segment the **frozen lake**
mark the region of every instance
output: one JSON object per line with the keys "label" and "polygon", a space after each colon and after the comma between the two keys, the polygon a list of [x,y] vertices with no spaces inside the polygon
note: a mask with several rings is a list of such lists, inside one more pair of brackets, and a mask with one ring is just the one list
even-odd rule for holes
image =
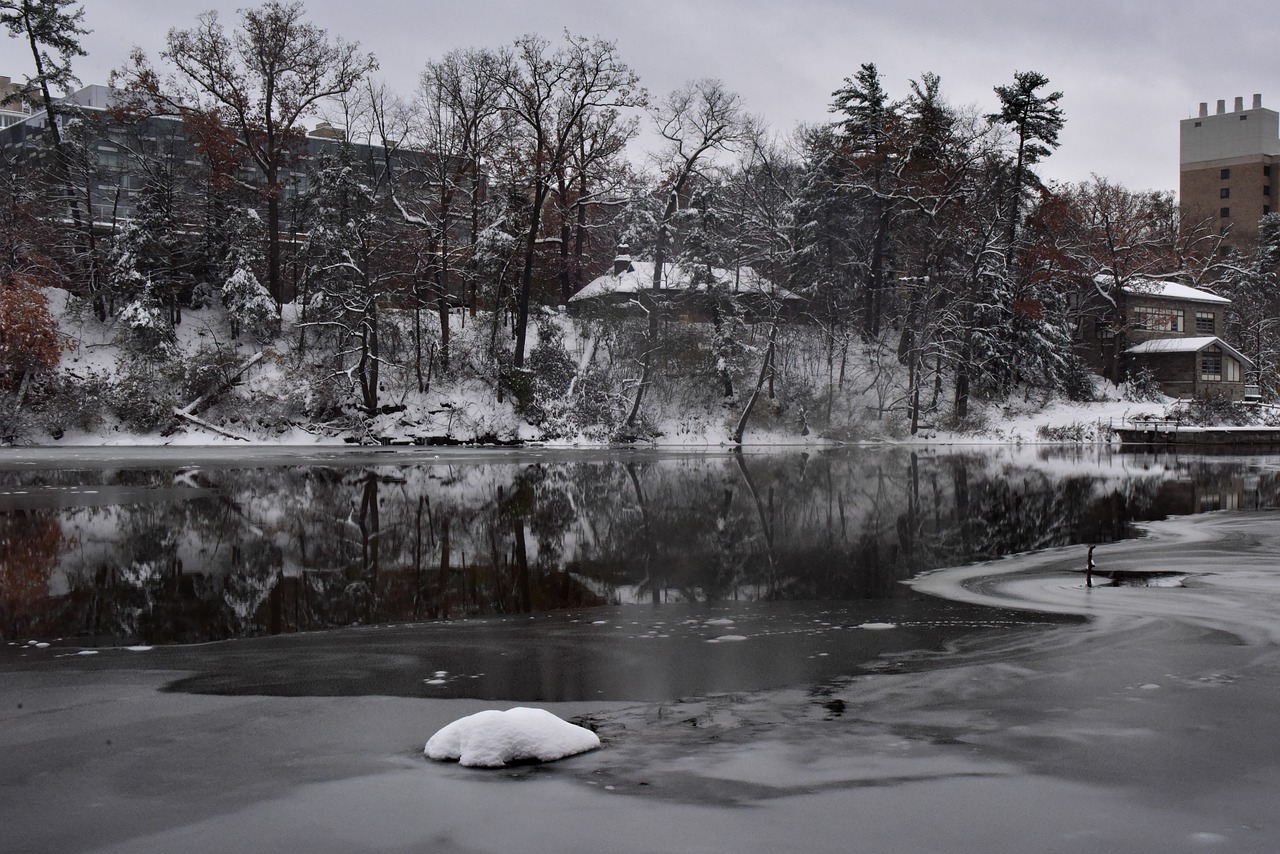
{"label": "frozen lake", "polygon": [[[1273,795],[1280,783],[1280,740],[1272,723],[1280,692],[1280,535],[1276,457],[1174,457],[1009,449],[953,452],[890,449],[776,454],[507,453],[449,454],[123,452],[110,459],[19,452],[1,461],[5,643],[0,649],[0,819],[6,850],[144,852],[249,850],[503,852],[903,852],[1275,851],[1280,845]],[[486,772],[424,761],[422,742],[457,716],[531,702],[596,729],[604,749],[552,764]],[[1096,542],[1099,569],[1128,579],[1123,586],[1083,586],[1084,542]]]}

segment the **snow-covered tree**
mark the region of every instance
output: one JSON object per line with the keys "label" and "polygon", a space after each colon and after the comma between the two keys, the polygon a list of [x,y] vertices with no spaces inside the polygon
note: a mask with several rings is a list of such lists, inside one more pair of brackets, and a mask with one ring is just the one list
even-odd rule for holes
{"label": "snow-covered tree", "polygon": [[[358,44],[330,38],[326,31],[306,21],[303,3],[270,1],[258,8],[240,9],[238,27],[228,34],[215,10],[200,14],[195,28],[170,30],[163,56],[175,69],[167,78],[154,70],[141,50],[135,51],[128,65],[112,76],[132,93],[132,107],[142,113],[180,115],[223,179],[257,193],[266,209],[267,288],[278,303],[284,295],[281,258],[284,167],[294,158],[302,138],[301,120],[315,113],[321,101],[350,91],[360,79],[378,66],[372,55],[360,53]],[[245,159],[257,168],[256,178],[244,183],[240,168]]]}
{"label": "snow-covered tree", "polygon": [[327,330],[335,344],[335,369],[347,379],[361,411],[370,416],[379,412],[383,367],[387,360],[383,342],[385,304],[394,292],[406,290],[412,275],[412,259],[406,259],[403,226],[391,214],[380,179],[386,176],[370,174],[357,163],[352,146],[343,144],[336,153],[321,155],[312,174],[314,213],[305,248],[307,260],[306,277],[310,294],[307,324]]}

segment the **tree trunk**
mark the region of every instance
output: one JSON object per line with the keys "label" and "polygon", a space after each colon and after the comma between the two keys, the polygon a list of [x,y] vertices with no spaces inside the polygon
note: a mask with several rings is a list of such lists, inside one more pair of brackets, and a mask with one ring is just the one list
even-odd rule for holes
{"label": "tree trunk", "polygon": [[768,344],[755,387],[746,405],[731,437],[731,442],[740,445],[752,412],[764,386],[766,378],[771,375],[777,334],[780,322],[775,318],[772,323],[769,335]]}
{"label": "tree trunk", "polygon": [[526,342],[533,269],[535,259],[537,236],[541,221],[541,210],[546,198],[547,192],[544,180],[540,176],[537,182],[525,250],[524,266],[522,272],[517,304],[517,314],[515,334],[516,341],[513,357],[513,365],[517,370],[523,367]]}

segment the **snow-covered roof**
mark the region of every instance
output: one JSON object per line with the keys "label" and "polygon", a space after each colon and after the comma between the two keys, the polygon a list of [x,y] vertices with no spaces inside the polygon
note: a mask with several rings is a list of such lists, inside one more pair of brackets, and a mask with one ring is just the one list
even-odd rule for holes
{"label": "snow-covered roof", "polygon": [[1132,285],[1126,285],[1123,289],[1125,293],[1137,296],[1144,296],[1219,304],[1230,304],[1231,300],[1196,288],[1174,282],[1151,279],[1136,279]]}
{"label": "snow-covered roof", "polygon": [[[621,273],[609,272],[596,278],[569,299],[572,302],[616,294],[632,294],[652,288],[654,269],[654,263],[649,261],[631,261],[628,269]],[[712,267],[711,275],[731,292],[764,294],[780,299],[799,299],[797,295],[784,288],[775,285],[749,267],[740,267],[732,270]],[[689,291],[693,280],[693,269],[674,263],[666,263],[661,288],[666,291]],[[698,290],[706,290],[706,283],[698,284]]]}
{"label": "snow-covered roof", "polygon": [[1127,349],[1128,354],[1140,355],[1186,353],[1194,353],[1216,344],[1220,349],[1244,364],[1252,366],[1254,362],[1216,336],[1196,336],[1194,337],[1174,337],[1153,339],[1139,343]]}

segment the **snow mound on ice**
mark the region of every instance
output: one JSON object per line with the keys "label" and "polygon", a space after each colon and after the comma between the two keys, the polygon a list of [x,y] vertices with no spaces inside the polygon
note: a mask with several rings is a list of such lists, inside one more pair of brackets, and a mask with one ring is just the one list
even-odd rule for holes
{"label": "snow mound on ice", "polygon": [[600,747],[599,737],[590,730],[567,722],[546,710],[518,707],[505,711],[488,710],[476,713],[448,724],[430,738],[425,747],[425,755],[434,760],[458,760],[461,765],[473,767],[500,767],[509,762],[524,760],[553,761]]}

